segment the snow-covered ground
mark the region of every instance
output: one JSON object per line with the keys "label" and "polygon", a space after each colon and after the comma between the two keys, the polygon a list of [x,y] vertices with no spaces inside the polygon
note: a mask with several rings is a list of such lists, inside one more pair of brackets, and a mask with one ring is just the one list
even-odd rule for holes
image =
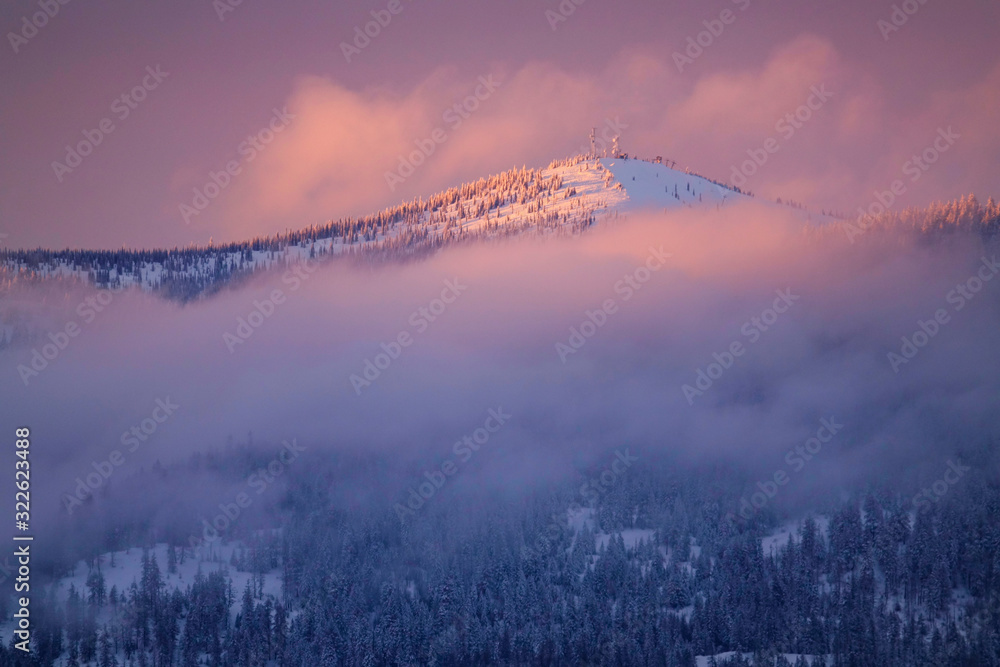
{"label": "snow-covered ground", "polygon": [[[205,575],[223,569],[232,583],[232,588],[237,600],[230,612],[234,620],[239,610],[239,599],[251,577],[252,573],[239,571],[230,564],[233,554],[248,549],[241,541],[196,549],[187,551],[188,556],[183,563],[178,562],[175,574],[168,572],[167,544],[158,544],[148,552],[156,558],[166,592],[185,589],[192,584],[199,569]],[[115,587],[119,595],[127,592],[134,582],[138,587],[141,578],[143,550],[138,547],[129,550],[103,554],[99,558],[101,571],[105,579],[105,586],[108,593]],[[72,585],[86,600],[87,592],[86,583],[90,571],[86,562],[80,561],[71,574],[61,579],[55,584],[57,598],[65,604]],[[263,595],[281,600],[282,584],[279,568],[264,574]],[[0,638],[6,644],[12,636],[13,623],[5,618],[5,623],[0,624]],[[106,616],[113,612],[107,607],[103,612]],[[36,592],[35,597],[40,598],[40,594]]]}
{"label": "snow-covered ground", "polygon": [[[159,544],[149,550],[150,556],[155,556],[167,591],[187,588],[193,581],[199,569],[206,575],[217,570],[227,570],[236,594],[240,595],[252,575],[248,572],[239,572],[230,563],[235,552],[248,550],[240,541],[196,549],[194,558],[189,555],[183,563],[178,562],[176,573],[168,573],[167,544]],[[100,556],[100,566],[105,579],[105,586],[109,592],[113,586],[120,592],[127,592],[132,583],[138,583],[141,577],[143,549],[133,548],[128,550]],[[57,595],[63,602],[66,598],[71,585],[79,591],[86,593],[86,582],[90,571],[84,561],[80,561],[71,575],[60,580]],[[279,569],[265,574],[264,594],[280,599],[281,585]],[[234,609],[234,614],[240,610]]]}
{"label": "snow-covered ground", "polygon": [[[777,554],[780,549],[786,547],[791,537],[795,537],[800,540],[800,531],[803,524],[803,520],[798,520],[785,523],[770,534],[766,536],[762,539],[762,551],[765,556]],[[816,524],[817,532],[826,539],[828,537],[829,517],[823,516],[815,516],[814,520]]]}
{"label": "snow-covered ground", "polygon": [[[612,538],[620,535],[627,550],[633,550],[642,542],[652,540],[655,533],[653,529],[626,529],[615,533],[595,532],[595,545],[598,551],[606,547]],[[583,508],[579,510],[567,510],[567,518],[569,527],[573,532],[573,538],[575,543],[576,535],[586,527],[593,530],[597,527],[594,517],[594,510],[590,508]]]}
{"label": "snow-covered ground", "polygon": [[655,531],[651,529],[626,529],[615,534],[602,533],[597,533],[595,536],[596,545],[598,549],[606,548],[612,537],[621,536],[626,550],[632,550],[639,546],[641,542],[647,542],[653,539]]}
{"label": "snow-covered ground", "polygon": [[604,159],[599,162],[612,173],[616,182],[622,184],[627,199],[618,206],[622,210],[673,208],[688,206],[719,206],[748,201],[753,198],[719,185],[699,176],[667,167],[661,164],[632,159]]}
{"label": "snow-covered ground", "polygon": [[[620,535],[627,550],[633,550],[642,543],[654,539],[655,529],[625,529],[619,532],[609,533],[597,530],[593,508],[582,508],[577,510],[567,509],[567,525],[573,533],[573,539],[585,528],[594,531],[595,543],[598,551],[606,547],[611,539]],[[776,555],[780,550],[788,545],[790,538],[801,539],[801,529],[805,520],[797,520],[785,523],[761,539],[762,552],[766,556]],[[813,517],[818,534],[828,540],[829,517],[819,515]],[[694,561],[700,556],[701,550],[695,539],[691,537],[690,560]],[[664,564],[670,560],[664,552]]]}

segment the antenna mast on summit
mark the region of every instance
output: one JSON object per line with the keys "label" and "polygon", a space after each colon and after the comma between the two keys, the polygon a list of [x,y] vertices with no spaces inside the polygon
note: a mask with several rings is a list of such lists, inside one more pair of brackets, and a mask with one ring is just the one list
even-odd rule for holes
{"label": "antenna mast on summit", "polygon": [[596,128],[592,128],[590,135],[590,153],[589,158],[593,159],[597,158],[596,149]]}

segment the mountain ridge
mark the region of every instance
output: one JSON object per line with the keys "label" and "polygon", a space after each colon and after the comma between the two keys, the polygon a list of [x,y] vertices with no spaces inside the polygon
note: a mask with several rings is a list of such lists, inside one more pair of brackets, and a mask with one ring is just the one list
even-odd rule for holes
{"label": "mountain ridge", "polygon": [[646,206],[671,208],[712,203],[722,205],[751,197],[745,192],[699,175],[673,169],[655,161],[639,160],[623,154],[616,158],[575,157],[554,161],[545,169],[516,168],[378,211],[368,216],[342,218],[288,232],[231,243],[183,248],[100,250],[73,249],[59,250],[38,249],[0,250],[0,266],[6,275],[4,282],[67,279],[111,289],[138,287],[183,301],[202,296],[235,279],[305,259],[350,256],[368,259],[397,259],[432,251],[456,242],[537,233],[579,233],[602,218]]}
{"label": "mountain ridge", "polygon": [[[664,164],[661,158],[643,159],[623,154],[606,159],[582,155],[553,161],[545,169],[516,168],[378,211],[367,216],[341,218],[295,230],[226,244],[182,248],[99,250],[0,249],[0,293],[19,283],[61,280],[115,290],[136,288],[182,302],[204,297],[254,274],[311,259],[352,258],[372,262],[398,260],[423,256],[452,244],[527,235],[578,234],[598,222],[641,209],[672,209],[730,205],[759,199],[740,188]],[[976,221],[989,230],[1000,226],[1000,207],[992,199],[983,207],[971,196],[942,206],[885,213],[847,222],[831,215],[809,213],[803,206],[779,199],[765,204],[793,208],[809,223],[838,223],[845,227],[849,240],[879,224],[901,224],[924,230],[971,225]]]}

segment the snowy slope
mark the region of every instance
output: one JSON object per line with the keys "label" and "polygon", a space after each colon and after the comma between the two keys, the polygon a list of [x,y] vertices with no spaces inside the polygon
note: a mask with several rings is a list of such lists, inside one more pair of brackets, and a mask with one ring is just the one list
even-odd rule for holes
{"label": "snowy slope", "polygon": [[327,258],[341,255],[399,257],[461,241],[527,234],[578,233],[601,220],[641,208],[718,207],[752,199],[748,195],[700,176],[652,162],[624,157],[593,159],[577,156],[540,170],[514,170],[395,207],[358,220],[349,219],[280,236],[217,247],[112,253],[95,251],[32,252],[12,251],[0,252],[0,268],[6,281],[64,278],[112,289],[140,288],[147,291],[159,291],[172,298],[194,298],[234,279],[262,271],[286,267],[310,258]]}
{"label": "snowy slope", "polygon": [[[233,567],[230,562],[234,554],[247,550],[247,546],[241,542],[236,541],[209,547],[185,550],[185,559],[183,563],[178,562],[175,573],[168,572],[168,545],[161,543],[149,550],[150,556],[155,556],[163,578],[164,592],[168,594],[176,590],[184,591],[193,583],[199,570],[205,577],[212,572],[222,570],[231,584],[237,601],[230,610],[232,622],[240,610],[239,597],[253,575]],[[119,594],[127,594],[133,584],[138,585],[141,580],[143,549],[133,548],[126,551],[102,554],[97,559],[105,579],[106,590],[110,592],[114,586]],[[80,560],[72,573],[55,583],[57,599],[62,603],[66,603],[71,585],[83,595],[85,600],[88,590],[86,585],[90,569],[86,562]],[[280,569],[263,574],[263,599],[269,598],[275,601],[282,600],[282,585]],[[7,618],[0,625],[0,641],[7,644],[13,635],[14,626],[13,619]],[[98,619],[99,626],[110,622],[117,612],[109,603],[102,611]]]}
{"label": "snowy slope", "polygon": [[697,175],[673,169],[661,164],[632,159],[602,159],[600,163],[613,174],[615,181],[622,184],[627,199],[618,208],[622,210],[633,210],[641,208],[675,208],[681,206],[718,206],[751,200],[751,197]]}

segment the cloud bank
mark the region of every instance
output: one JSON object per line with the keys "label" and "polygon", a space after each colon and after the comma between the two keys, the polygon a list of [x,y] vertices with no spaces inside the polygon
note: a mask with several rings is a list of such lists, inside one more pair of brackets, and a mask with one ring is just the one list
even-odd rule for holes
{"label": "cloud bank", "polygon": [[[903,235],[869,235],[854,245],[836,228],[806,230],[792,211],[756,205],[720,210],[641,214],[574,239],[531,239],[451,249],[422,262],[369,268],[335,262],[298,275],[279,271],[205,301],[182,307],[134,293],[121,294],[88,320],[90,292],[69,293],[43,307],[50,333],[76,321],[81,331],[27,387],[16,371],[47,338],[3,352],[5,411],[33,430],[38,518],[64,512],[64,495],[118,452],[113,485],[145,467],[223,448],[230,437],[279,451],[283,440],[294,438],[313,456],[363,456],[385,461],[358,496],[396,503],[415,476],[455,455],[455,443],[483,425],[491,409],[512,415],[460,478],[472,489],[522,489],[563,480],[622,446],[653,460],[662,455],[690,464],[731,466],[763,477],[786,465],[786,453],[810,439],[826,419],[844,426],[804,473],[796,492],[815,498],[891,475],[899,482],[997,434],[998,352],[992,336],[1000,319],[991,250],[964,234],[929,242]],[[175,482],[187,505],[214,507],[211,469]],[[919,336],[942,308],[950,316],[930,335]],[[957,307],[956,289],[980,284]],[[904,355],[907,362],[893,365],[891,354]],[[910,355],[905,340],[921,342]]]}

